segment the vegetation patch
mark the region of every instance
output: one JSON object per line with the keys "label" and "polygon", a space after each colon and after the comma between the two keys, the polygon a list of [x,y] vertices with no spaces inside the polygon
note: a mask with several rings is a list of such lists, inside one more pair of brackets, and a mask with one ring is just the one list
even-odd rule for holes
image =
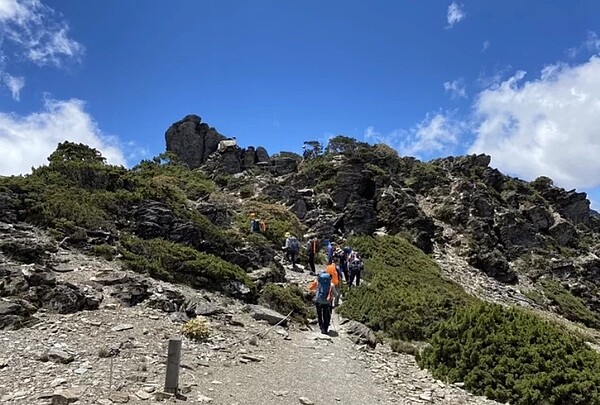
{"label": "vegetation patch", "polygon": [[156,278],[167,281],[183,283],[190,285],[195,288],[222,291],[230,295],[250,300],[254,298],[255,292],[255,286],[246,273],[239,267],[211,254],[197,251],[193,248],[160,239],[145,240],[131,236],[126,236],[122,239],[120,251],[124,264],[131,270],[142,273],[146,273]]}
{"label": "vegetation patch", "polygon": [[541,281],[541,285],[546,296],[554,305],[558,306],[558,312],[566,318],[572,321],[580,322],[587,326],[597,329],[600,329],[600,316],[592,311],[577,297],[557,282],[553,280],[543,279]]}
{"label": "vegetation patch", "polygon": [[369,283],[350,290],[340,308],[340,314],[366,324],[376,331],[384,331],[391,338],[402,340],[423,340],[427,338],[436,324],[450,317],[456,309],[464,306],[472,299],[458,286],[442,279],[439,267],[426,255],[403,238],[396,236],[375,237],[359,237],[351,239],[349,244],[359,251],[365,259],[365,276]]}
{"label": "vegetation patch", "polygon": [[197,317],[188,321],[182,325],[182,334],[188,338],[195,341],[200,342],[206,341],[210,336],[211,331],[209,323],[207,319],[203,317]]}
{"label": "vegetation patch", "polygon": [[240,229],[246,229],[249,233],[250,219],[250,214],[255,213],[258,218],[266,223],[266,231],[263,233],[266,239],[275,246],[282,247],[285,240],[285,233],[290,232],[297,237],[301,238],[304,232],[304,228],[298,218],[284,206],[279,204],[272,204],[255,201],[248,201],[244,206],[241,213],[236,219],[236,223]]}
{"label": "vegetation patch", "polygon": [[480,303],[475,305],[459,308],[456,314],[446,321],[437,324],[430,340],[431,347],[425,350],[419,360],[421,366],[430,370],[436,378],[452,382],[464,382],[467,389],[476,394],[500,401],[520,405],[549,404],[600,404],[600,356],[575,335],[566,332],[558,326],[519,309],[508,309],[497,305]]}
{"label": "vegetation patch", "polygon": [[288,286],[284,287],[276,284],[268,284],[262,291],[259,299],[259,303],[272,309],[286,316],[289,312],[293,311],[291,318],[301,323],[307,323],[308,319],[312,319],[316,318],[316,312],[310,300],[306,299],[302,289],[296,286]]}

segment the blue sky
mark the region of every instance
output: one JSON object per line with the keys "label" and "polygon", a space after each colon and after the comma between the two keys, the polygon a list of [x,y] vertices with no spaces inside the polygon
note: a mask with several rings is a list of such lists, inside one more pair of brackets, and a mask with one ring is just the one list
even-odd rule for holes
{"label": "blue sky", "polygon": [[106,0],[102,1],[30,0],[0,0],[0,174],[27,173],[32,166],[43,164],[57,143],[65,139],[87,143],[101,150],[112,162],[129,166],[165,151],[164,134],[169,125],[192,112],[227,136],[236,136],[241,145],[263,145],[272,153],[282,150],[301,151],[302,141],[342,134],[371,142],[386,142],[405,154],[427,159],[449,155],[482,152],[492,154],[492,165],[506,173],[529,180],[547,174],[560,186],[588,191],[591,198],[600,202],[600,58],[600,2],[594,1],[375,1],[294,1]]}

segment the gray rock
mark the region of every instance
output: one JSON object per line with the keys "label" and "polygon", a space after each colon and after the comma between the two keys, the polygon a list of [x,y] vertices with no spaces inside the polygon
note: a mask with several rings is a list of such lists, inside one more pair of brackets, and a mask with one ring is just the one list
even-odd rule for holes
{"label": "gray rock", "polygon": [[578,239],[577,230],[572,224],[566,221],[561,221],[554,224],[549,230],[549,234],[562,246],[576,246]]}
{"label": "gray rock", "polygon": [[350,321],[344,325],[345,331],[349,334],[351,339],[357,344],[366,344],[373,348],[375,348],[378,342],[377,338],[374,332],[367,326],[359,322],[355,321]]}
{"label": "gray rock", "polygon": [[267,150],[263,147],[260,146],[256,148],[256,159],[257,163],[270,163],[270,158]]}
{"label": "gray rock", "polygon": [[112,328],[111,329],[112,332],[118,332],[133,329],[134,327],[134,325],[130,324],[120,324]]}
{"label": "gray rock", "polygon": [[31,267],[23,267],[22,271],[25,278],[30,286],[42,286],[40,285],[52,286],[56,285],[56,277],[53,273],[51,269],[39,265],[35,265]]}
{"label": "gray rock", "polygon": [[70,363],[74,361],[74,356],[64,351],[56,348],[52,348],[47,351],[43,357],[44,358],[55,363],[66,364]]}
{"label": "gray rock", "polygon": [[194,300],[187,301],[184,305],[184,309],[188,316],[192,317],[201,316],[210,316],[219,314],[224,312],[224,308],[220,306],[215,303],[202,299],[192,299]]}
{"label": "gray rock", "polygon": [[66,405],[77,402],[85,392],[85,388],[81,387],[74,387],[70,388],[56,391],[52,396],[51,401],[51,405]]}
{"label": "gray rock", "polygon": [[110,271],[104,271],[98,273],[90,279],[90,280],[102,285],[108,286],[126,283],[126,282],[130,281],[130,277],[124,272]]}
{"label": "gray rock", "polygon": [[19,270],[15,268],[8,266],[0,266],[0,297],[13,296],[17,296],[28,290],[29,285],[23,273]]}
{"label": "gray rock", "polygon": [[253,319],[258,320],[263,320],[267,321],[270,325],[274,325],[282,322],[281,325],[285,325],[288,321],[286,319],[284,322],[285,316],[275,311],[265,307],[258,305],[249,304],[244,307],[244,311],[249,312]]}
{"label": "gray rock", "polygon": [[165,133],[166,143],[166,148],[168,152],[173,152],[192,169],[200,166],[207,160],[208,156],[216,152],[220,141],[226,139],[223,135],[219,134],[214,128],[211,128],[206,124],[201,123],[200,117],[196,115],[188,115],[181,120],[173,124]]}

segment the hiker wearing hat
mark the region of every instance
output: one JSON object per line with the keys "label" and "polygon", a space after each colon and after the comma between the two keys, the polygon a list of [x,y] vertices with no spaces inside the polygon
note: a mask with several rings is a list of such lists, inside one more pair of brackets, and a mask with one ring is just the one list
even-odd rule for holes
{"label": "hiker wearing hat", "polygon": [[308,287],[309,291],[316,293],[313,299],[315,303],[318,319],[320,329],[322,334],[328,334],[329,325],[331,320],[332,306],[332,301],[334,297],[334,288],[331,275],[326,271],[322,271],[312,283]]}
{"label": "hiker wearing hat", "polygon": [[295,268],[296,266],[296,259],[299,253],[300,247],[298,239],[289,232],[285,232],[285,238],[286,236],[285,244],[282,249],[284,250],[286,259],[292,263],[292,267]]}
{"label": "hiker wearing hat", "polygon": [[260,233],[261,231],[261,223],[259,219],[257,218],[255,213],[251,213],[250,216],[251,220],[250,221],[250,233],[257,232],[255,233]]}

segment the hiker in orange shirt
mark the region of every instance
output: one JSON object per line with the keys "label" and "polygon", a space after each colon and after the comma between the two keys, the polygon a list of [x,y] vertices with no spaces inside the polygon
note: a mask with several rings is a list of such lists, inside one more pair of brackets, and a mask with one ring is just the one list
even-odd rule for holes
{"label": "hiker in orange shirt", "polygon": [[339,304],[340,294],[340,283],[339,262],[339,258],[335,257],[332,263],[328,264],[325,271],[331,276],[331,283],[333,288],[334,306],[335,308]]}

